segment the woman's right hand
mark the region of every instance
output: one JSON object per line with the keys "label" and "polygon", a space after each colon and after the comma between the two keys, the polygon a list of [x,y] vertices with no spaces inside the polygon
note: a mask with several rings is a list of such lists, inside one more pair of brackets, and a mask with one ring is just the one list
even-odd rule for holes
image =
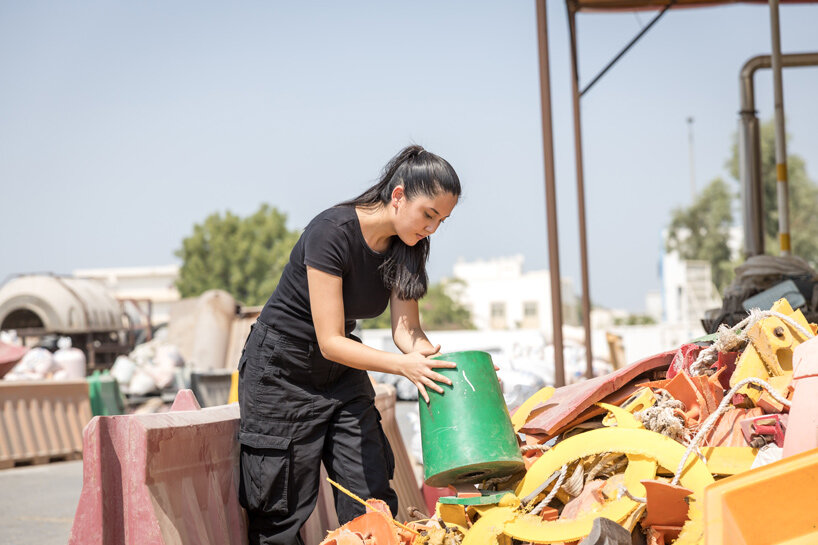
{"label": "woman's right hand", "polygon": [[456,368],[456,363],[452,362],[430,359],[439,353],[440,349],[440,344],[432,348],[424,349],[404,354],[400,369],[401,374],[407,378],[415,384],[421,396],[428,405],[429,399],[426,389],[427,387],[439,393],[443,394],[443,389],[437,382],[449,385],[453,384],[451,380],[433,370],[435,368]]}

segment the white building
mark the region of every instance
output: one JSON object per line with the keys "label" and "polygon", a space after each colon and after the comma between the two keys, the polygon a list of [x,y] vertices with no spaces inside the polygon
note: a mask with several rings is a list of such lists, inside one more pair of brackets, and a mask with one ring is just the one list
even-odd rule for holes
{"label": "white building", "polygon": [[721,299],[712,279],[711,265],[708,261],[690,260],[681,260],[676,252],[664,254],[662,262],[662,272],[664,321],[673,324],[697,324],[705,315],[706,310],[720,307],[722,303]]}
{"label": "white building", "polygon": [[80,269],[73,272],[74,277],[98,280],[108,288],[114,297],[121,301],[133,301],[143,312],[147,312],[147,302],[150,301],[151,311],[151,320],[154,325],[168,322],[170,317],[170,307],[173,302],[180,300],[180,295],[175,285],[178,276],[179,268],[176,264],[165,266],[118,268]]}
{"label": "white building", "polygon": [[[552,331],[550,281],[549,270],[523,271],[524,256],[516,256],[468,262],[458,261],[453,268],[453,277],[463,282],[450,284],[450,295],[471,311],[473,323],[479,329],[507,330],[512,329],[538,329],[546,331]],[[571,279],[562,278],[563,319],[565,324],[574,325],[579,323],[577,299]]]}

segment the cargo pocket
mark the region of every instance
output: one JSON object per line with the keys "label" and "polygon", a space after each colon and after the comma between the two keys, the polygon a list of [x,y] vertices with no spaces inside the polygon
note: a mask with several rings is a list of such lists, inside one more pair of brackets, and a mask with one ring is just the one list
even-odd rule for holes
{"label": "cargo pocket", "polygon": [[239,440],[241,444],[240,469],[240,485],[239,496],[241,505],[250,512],[272,515],[287,515],[289,507],[288,502],[290,483],[291,459],[290,438],[252,433],[239,432]]}

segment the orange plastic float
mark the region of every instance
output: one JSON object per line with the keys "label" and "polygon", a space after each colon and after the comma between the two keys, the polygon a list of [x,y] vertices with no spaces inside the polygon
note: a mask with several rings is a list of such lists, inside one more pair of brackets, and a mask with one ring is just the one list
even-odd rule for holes
{"label": "orange plastic float", "polygon": [[814,449],[744,473],[728,477],[706,487],[704,493],[705,545],[812,545],[818,543],[818,449]]}

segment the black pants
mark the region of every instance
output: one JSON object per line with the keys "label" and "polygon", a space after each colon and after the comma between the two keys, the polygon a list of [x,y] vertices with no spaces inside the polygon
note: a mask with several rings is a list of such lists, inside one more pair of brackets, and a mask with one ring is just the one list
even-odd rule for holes
{"label": "black pants", "polygon": [[[241,444],[240,501],[249,514],[249,545],[300,545],[299,531],[314,509],[319,487],[320,464],[322,460],[330,477],[360,497],[381,499],[388,503],[393,513],[397,513],[397,496],[389,485],[394,469],[394,458],[380,423],[380,416],[374,405],[374,392],[367,373],[324,359],[316,344],[290,338],[259,321],[252,328],[239,363],[239,398],[241,417],[239,440]],[[343,524],[365,512],[364,506],[333,489],[338,520]]]}

